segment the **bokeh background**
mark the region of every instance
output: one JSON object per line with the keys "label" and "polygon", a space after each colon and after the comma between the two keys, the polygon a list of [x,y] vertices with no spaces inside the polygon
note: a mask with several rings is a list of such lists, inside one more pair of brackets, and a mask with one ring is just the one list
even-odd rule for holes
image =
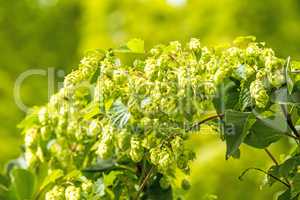
{"label": "bokeh background", "polygon": [[[300,59],[300,0],[294,0],[183,0],[15,0],[11,1],[0,0],[0,170],[8,160],[15,158],[19,155],[22,138],[16,126],[26,114],[16,106],[13,95],[13,89],[16,78],[23,72],[30,69],[42,69],[55,68],[56,71],[63,70],[67,73],[79,62],[80,56],[90,49],[115,47],[125,43],[128,39],[137,37],[144,40],[147,48],[158,43],[165,43],[172,40],[187,41],[193,36],[201,39],[202,44],[211,45],[229,42],[239,35],[255,35],[259,41],[265,41],[267,45],[275,49],[278,55],[284,57],[290,56],[294,59]],[[207,134],[202,136],[193,134],[190,141],[197,152],[197,158],[192,167],[191,180],[193,185],[188,195],[188,199],[208,199],[235,200],[272,199],[275,191],[280,186],[276,185],[272,188],[262,190],[264,176],[251,173],[242,182],[237,179],[240,173],[249,166],[265,168],[271,164],[269,158],[261,151],[243,145],[241,159],[225,161],[225,145],[218,138],[217,134]],[[25,81],[21,88],[22,98],[25,103],[30,106],[43,104],[47,102],[47,78],[39,76],[32,76]],[[288,141],[283,141],[270,149],[278,155],[283,155],[290,150]],[[62,81],[62,77],[57,75],[56,82]]]}

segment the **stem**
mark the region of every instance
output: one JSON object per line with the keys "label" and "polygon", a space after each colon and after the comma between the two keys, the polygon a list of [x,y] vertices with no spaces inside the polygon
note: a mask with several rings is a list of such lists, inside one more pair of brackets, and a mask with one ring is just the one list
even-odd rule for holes
{"label": "stem", "polygon": [[291,134],[287,133],[285,135],[294,139],[297,141],[299,139],[297,137]]}
{"label": "stem", "polygon": [[136,200],[140,198],[139,197],[145,186],[152,173],[154,169],[154,166],[152,166],[143,180],[143,181],[140,186],[137,194],[136,199],[135,197]]}
{"label": "stem", "polygon": [[[279,164],[274,155],[266,148],[264,149],[268,156],[269,156],[276,166],[279,166]],[[289,180],[286,178],[284,178],[284,179],[289,186],[290,186]]]}
{"label": "stem", "polygon": [[293,132],[297,139],[300,140],[300,136],[298,132],[293,124],[291,117],[291,116],[288,112],[285,106],[285,105],[282,104],[280,105],[282,110],[284,114],[288,125]]}
{"label": "stem", "polygon": [[169,55],[169,57],[179,65],[180,65],[180,64],[173,55]]}
{"label": "stem", "polygon": [[[299,144],[300,139],[300,135],[299,134],[294,126],[290,117],[290,115],[287,115],[287,116],[289,120],[286,121],[290,121],[288,123],[289,127],[293,130],[293,132],[296,136],[292,135],[294,134],[285,133],[285,136],[287,136],[292,138],[297,141],[295,142]],[[217,118],[223,118],[224,116],[224,114],[217,114],[219,115],[212,116],[205,119],[195,124],[191,127],[187,129],[186,128],[186,132],[192,131],[194,129],[198,127],[202,124],[207,122],[211,120],[213,120]],[[258,117],[257,119],[259,119]]]}
{"label": "stem", "polygon": [[248,171],[252,170],[256,170],[261,172],[271,177],[277,181],[281,183],[287,187],[290,188],[290,185],[287,183],[283,181],[279,178],[261,169],[257,168],[250,168],[246,169],[240,176],[239,178],[241,181],[243,177]]}
{"label": "stem", "polygon": [[275,157],[274,157],[270,151],[266,148],[264,149],[267,154],[274,163],[277,167],[279,164]]}
{"label": "stem", "polygon": [[143,180],[143,178],[145,175],[146,169],[145,171],[146,167],[146,159],[143,159],[142,167],[141,172],[140,179],[139,180],[139,184],[141,184]]}
{"label": "stem", "polygon": [[198,127],[202,124],[206,123],[207,122],[215,119],[224,117],[224,114],[217,114],[219,115],[215,115],[202,120],[195,124],[191,127],[186,130],[187,132],[192,130]]}

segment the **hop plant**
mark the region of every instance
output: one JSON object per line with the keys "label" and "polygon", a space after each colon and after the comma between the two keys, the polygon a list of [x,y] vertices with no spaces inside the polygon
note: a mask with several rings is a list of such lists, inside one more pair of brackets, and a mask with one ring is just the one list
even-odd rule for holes
{"label": "hop plant", "polygon": [[[271,96],[272,91],[284,86],[286,82],[284,63],[282,59],[278,58],[273,51],[260,43],[256,43],[254,38],[250,37],[244,40],[240,38],[231,46],[208,47],[202,46],[199,40],[194,38],[184,45],[176,41],[172,42],[167,45],[158,45],[146,52],[143,48],[144,43],[138,39],[131,41],[124,47],[112,50],[91,52],[82,59],[78,68],[65,77],[64,87],[51,97],[49,103],[27,117],[31,120],[25,120],[23,127],[25,143],[24,157],[29,168],[35,170],[42,166],[47,166],[49,171],[61,170],[67,175],[57,181],[57,185],[47,190],[45,196],[46,200],[57,199],[111,199],[114,195],[123,194],[125,199],[135,199],[148,193],[139,190],[151,187],[138,187],[145,175],[150,179],[146,184],[150,185],[157,181],[163,189],[176,187],[173,182],[176,172],[181,171],[188,175],[190,162],[195,158],[195,154],[192,150],[188,149],[185,141],[192,129],[186,128],[202,120],[207,109],[216,111],[221,119],[226,123],[227,118],[223,119],[224,112],[217,104],[220,98],[231,108],[224,108],[239,112],[256,108],[263,109],[272,103]],[[221,88],[235,93],[231,97],[223,98]],[[182,181],[182,188],[187,190],[190,186],[188,181]],[[234,98],[239,98],[236,102],[225,102]],[[83,178],[85,173],[95,173]],[[73,174],[78,174],[74,179],[69,178]],[[249,130],[245,130],[241,135],[248,134]],[[240,140],[233,144],[241,144]]]}

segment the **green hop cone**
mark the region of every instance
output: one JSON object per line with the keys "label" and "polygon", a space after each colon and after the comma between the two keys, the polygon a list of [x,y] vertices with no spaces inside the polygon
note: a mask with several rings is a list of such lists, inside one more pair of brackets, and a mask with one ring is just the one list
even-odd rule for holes
{"label": "green hop cone", "polygon": [[41,147],[38,147],[36,153],[36,157],[42,162],[46,161],[45,160],[44,153]]}
{"label": "green hop cone", "polygon": [[51,128],[47,126],[44,126],[40,128],[40,131],[42,140],[46,141],[49,140],[50,136],[51,138],[51,132],[52,134],[51,129]]}
{"label": "green hop cone", "polygon": [[254,81],[253,81],[250,86],[250,93],[251,97],[255,100],[256,106],[260,108],[264,108],[267,104],[269,101],[269,97],[265,88],[262,82],[258,80]]}
{"label": "green hop cone", "polygon": [[192,38],[188,44],[188,48],[191,50],[196,52],[200,50],[201,49],[201,45],[199,39],[193,38]]}
{"label": "green hop cone", "polygon": [[175,140],[174,138],[171,142],[172,151],[176,154],[179,154],[183,152],[184,148],[183,139],[181,137],[177,136],[176,135]]}
{"label": "green hop cone", "polygon": [[101,142],[99,145],[97,150],[96,153],[100,158],[105,160],[110,158],[112,157],[114,148],[113,148],[112,144],[108,144],[104,142]]}
{"label": "green hop cone", "polygon": [[163,176],[160,180],[159,183],[161,188],[165,190],[169,188],[170,188],[171,184],[168,177],[167,176]]}
{"label": "green hop cone", "polygon": [[81,187],[82,191],[86,193],[88,193],[88,194],[93,192],[93,189],[94,185],[92,181],[87,179],[87,181],[86,179],[83,183],[82,181]]}
{"label": "green hop cone", "polygon": [[43,125],[47,124],[48,122],[49,116],[48,111],[46,107],[42,107],[39,112],[38,115],[39,122]]}
{"label": "green hop cone", "polygon": [[31,151],[33,150],[28,149],[28,151],[27,149],[25,153],[24,157],[25,155],[25,161],[26,159],[27,166],[31,167],[35,165],[37,163],[38,159],[36,155],[36,152]]}
{"label": "green hop cone", "polygon": [[155,136],[155,135],[153,132],[145,136],[142,142],[142,146],[147,149],[150,149],[157,145],[157,144],[159,141]]}
{"label": "green hop cone", "polygon": [[191,186],[190,182],[188,180],[184,179],[183,181],[182,179],[181,186],[184,190],[189,190]]}
{"label": "green hop cone", "polygon": [[131,144],[131,140],[130,133],[129,133],[125,130],[123,130],[119,132],[117,138],[116,136],[117,140],[117,144],[118,148],[122,151],[126,151],[128,148],[129,150],[129,148]]}
{"label": "green hop cone", "polygon": [[101,132],[101,126],[98,120],[94,119],[96,120],[93,120],[91,121],[87,132],[88,136],[92,137],[95,136]]}
{"label": "green hop cone", "polygon": [[229,71],[228,69],[220,68],[216,71],[216,72],[214,76],[214,81],[216,85],[217,85],[223,82],[224,80],[228,75],[228,71]]}
{"label": "green hop cone", "polygon": [[57,140],[52,140],[48,143],[47,148],[52,155],[57,155],[62,151],[62,147],[61,144],[59,144]]}
{"label": "green hop cone", "polygon": [[81,198],[81,191],[79,187],[72,186],[68,186],[65,191],[65,199],[68,200],[80,200]]}
{"label": "green hop cone", "polygon": [[189,157],[185,154],[183,153],[177,156],[177,165],[179,169],[186,169],[188,166]]}
{"label": "green hop cone", "polygon": [[155,147],[155,148],[150,149],[150,158],[151,162],[155,165],[158,165],[159,161],[159,156],[158,156],[161,150],[159,147]]}
{"label": "green hop cone", "polygon": [[162,149],[158,155],[158,168],[161,172],[165,172],[169,170],[173,165],[173,161],[171,156],[169,152],[165,149]]}
{"label": "green hop cone", "polygon": [[65,188],[61,186],[54,186],[51,190],[47,192],[45,196],[45,200],[65,200],[65,193],[64,195]]}
{"label": "green hop cone", "polygon": [[143,159],[144,155],[144,148],[142,147],[141,140],[138,136],[134,136],[131,138],[130,145],[130,155],[131,159],[135,162],[139,162]]}
{"label": "green hop cone", "polygon": [[103,131],[102,134],[101,140],[97,150],[96,153],[101,159],[108,159],[112,157],[114,153],[114,145],[113,140],[114,142],[113,130],[111,127],[107,126],[106,126],[101,130]]}
{"label": "green hop cone", "polygon": [[25,141],[25,147],[27,148],[34,149],[37,145],[39,138],[39,136],[38,129],[34,127],[29,129],[28,129],[25,134],[24,143]]}
{"label": "green hop cone", "polygon": [[285,81],[285,77],[283,71],[284,70],[276,70],[274,71],[273,71],[269,73],[268,74],[268,79],[271,85],[277,88],[281,87],[284,83]]}

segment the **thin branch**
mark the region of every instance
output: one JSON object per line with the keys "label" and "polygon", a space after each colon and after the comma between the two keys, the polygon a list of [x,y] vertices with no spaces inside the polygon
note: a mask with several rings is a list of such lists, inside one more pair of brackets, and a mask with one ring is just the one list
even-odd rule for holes
{"label": "thin branch", "polygon": [[188,131],[192,131],[194,129],[198,127],[202,124],[206,123],[207,122],[215,119],[224,117],[224,114],[217,114],[219,115],[215,115],[202,120],[195,124],[191,127],[186,130],[188,133]]}
{"label": "thin branch", "polygon": [[[279,166],[279,164],[274,155],[266,148],[264,149],[268,156],[269,156],[276,166]],[[290,186],[290,183],[288,179],[286,178],[284,178],[284,179],[289,186]]]}
{"label": "thin branch", "polygon": [[266,148],[264,149],[267,154],[274,163],[277,167],[279,164],[275,157],[274,157],[270,151]]}
{"label": "thin branch", "polygon": [[287,133],[285,133],[285,135],[294,139],[295,139],[297,142],[299,138],[298,138],[295,136],[291,134]]}
{"label": "thin branch", "polygon": [[154,169],[154,166],[152,166],[148,172],[140,186],[137,194],[135,199],[138,200],[140,195],[144,188]]}
{"label": "thin branch", "polygon": [[287,183],[283,181],[279,178],[261,169],[257,168],[249,168],[245,170],[239,177],[240,180],[243,180],[243,178],[248,171],[252,170],[256,170],[261,172],[269,176],[277,181],[281,183],[287,187],[290,188],[291,186]]}
{"label": "thin branch", "polygon": [[296,136],[299,141],[300,139],[300,135],[296,129],[292,121],[291,116],[288,112],[285,106],[285,105],[282,104],[280,105],[282,110],[284,114],[288,125],[293,132],[295,136]]}
{"label": "thin branch", "polygon": [[177,60],[173,55],[169,55],[170,58],[179,65],[181,64],[177,61]]}
{"label": "thin branch", "polygon": [[[213,120],[217,118],[223,118],[224,116],[224,114],[217,114],[219,115],[215,115],[207,118],[195,124],[191,127],[187,129],[186,128],[186,132],[192,131],[192,130],[197,128],[201,125],[209,121]],[[285,136],[291,137],[292,138],[296,140],[296,141],[300,141],[300,136],[298,137],[294,136],[293,134],[285,133]],[[296,131],[298,133],[295,127],[294,128],[293,123],[291,123],[294,130],[293,132],[295,132]],[[257,119],[259,119],[258,117]]]}

